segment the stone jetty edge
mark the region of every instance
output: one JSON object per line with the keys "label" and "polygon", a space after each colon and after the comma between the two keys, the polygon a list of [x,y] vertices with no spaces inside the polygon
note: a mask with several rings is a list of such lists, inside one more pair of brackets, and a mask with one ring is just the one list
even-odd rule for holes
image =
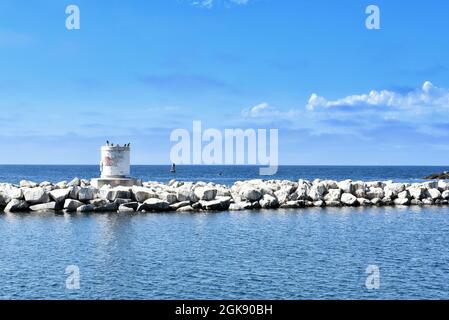
{"label": "stone jetty edge", "polygon": [[187,212],[264,209],[317,207],[394,206],[423,205],[449,205],[449,182],[441,180],[418,183],[401,183],[389,181],[374,181],[368,182],[347,180],[343,181],[323,180],[317,179],[313,181],[303,180],[296,181],[280,180],[259,180],[237,181],[231,186],[202,182],[182,182],[173,180],[168,183],[152,182],[145,182],[140,186],[111,188],[108,184],[99,189],[94,188],[88,180],[76,178],[69,182],[63,181],[55,184],[48,182],[37,183],[23,180],[20,184],[0,183],[0,212],[40,211],[60,213],[91,212],[118,212],[122,213],[145,212]]}

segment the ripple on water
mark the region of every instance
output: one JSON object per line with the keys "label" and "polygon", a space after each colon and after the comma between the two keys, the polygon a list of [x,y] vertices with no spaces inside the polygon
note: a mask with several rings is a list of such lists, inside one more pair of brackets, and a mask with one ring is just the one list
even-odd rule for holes
{"label": "ripple on water", "polygon": [[[437,207],[410,207],[405,209],[391,208],[318,209],[204,214],[145,214],[129,216],[120,214],[59,216],[51,214],[4,214],[0,216],[0,232],[2,239],[0,250],[0,298],[95,299],[301,299],[336,299],[449,298],[449,208]],[[370,291],[365,288],[366,267],[373,264],[379,266],[381,274],[381,286],[379,290]],[[80,290],[65,289],[65,270],[68,265],[77,265],[80,269]]]}

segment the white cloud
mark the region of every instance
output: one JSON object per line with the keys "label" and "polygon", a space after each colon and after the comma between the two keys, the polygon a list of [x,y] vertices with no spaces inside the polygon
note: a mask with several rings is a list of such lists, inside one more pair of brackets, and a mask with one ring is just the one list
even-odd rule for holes
{"label": "white cloud", "polygon": [[263,102],[250,108],[244,109],[241,111],[243,117],[247,119],[271,120],[277,120],[288,119],[295,115],[298,112],[294,110],[282,111],[277,108],[272,106],[266,102]]}
{"label": "white cloud", "polygon": [[253,118],[258,118],[264,116],[268,113],[276,112],[277,110],[269,106],[269,104],[265,102],[263,102],[251,108],[242,110],[242,114],[245,116]]}
{"label": "white cloud", "polygon": [[392,90],[372,91],[368,94],[352,95],[334,100],[330,100],[316,94],[311,95],[306,107],[302,107],[282,110],[272,106],[268,103],[264,102],[247,109],[242,110],[240,120],[252,125],[267,124],[293,129],[306,129],[313,135],[333,134],[352,135],[362,139],[368,139],[377,140],[376,136],[384,132],[388,132],[395,137],[416,137],[416,139],[426,139],[430,136],[435,137],[449,137],[449,89],[440,88],[435,86],[427,80],[421,87],[404,93]]}
{"label": "white cloud", "polygon": [[198,7],[210,9],[211,8],[218,3],[221,2],[225,4],[229,4],[244,5],[248,4],[250,0],[190,0],[190,3],[193,5]]}
{"label": "white cloud", "polygon": [[396,108],[407,108],[434,107],[449,108],[449,90],[436,87],[431,82],[426,81],[421,88],[418,88],[405,94],[388,90],[377,91],[373,90],[366,94],[348,96],[337,100],[329,100],[316,94],[312,94],[306,106],[307,109],[311,111],[321,108],[348,107],[378,106]]}

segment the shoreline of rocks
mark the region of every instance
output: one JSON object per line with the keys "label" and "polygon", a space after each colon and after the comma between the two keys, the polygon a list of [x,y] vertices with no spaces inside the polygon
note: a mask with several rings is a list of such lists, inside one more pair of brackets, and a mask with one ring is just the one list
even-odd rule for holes
{"label": "shoreline of rocks", "polygon": [[280,180],[259,180],[237,181],[231,186],[202,182],[182,182],[173,180],[166,184],[158,182],[145,182],[140,186],[113,188],[107,185],[97,189],[92,186],[89,180],[76,178],[69,182],[63,181],[55,184],[46,181],[39,183],[23,180],[17,185],[9,183],[0,183],[0,212],[20,212],[93,213],[118,212],[123,213],[146,212],[171,212],[232,211],[259,209],[292,209],[310,207],[400,206],[417,205],[449,205],[449,182],[439,180],[420,183],[401,183],[389,181],[373,181],[369,182],[348,180],[338,181],[317,179],[313,181],[303,180],[296,181]]}
{"label": "shoreline of rocks", "polygon": [[449,172],[447,171],[445,171],[441,173],[435,173],[428,176],[424,177],[425,180],[442,180],[440,179],[448,180],[449,178]]}

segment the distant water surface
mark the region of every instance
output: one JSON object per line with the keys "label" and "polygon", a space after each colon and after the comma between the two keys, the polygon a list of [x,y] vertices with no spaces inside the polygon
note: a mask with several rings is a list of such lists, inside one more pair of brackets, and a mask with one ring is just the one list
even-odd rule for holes
{"label": "distant water surface", "polygon": [[[131,168],[132,176],[144,179],[145,181],[152,180],[166,182],[174,178],[180,181],[210,181],[230,185],[239,180],[264,178],[265,179],[284,179],[293,180],[318,178],[340,180],[348,179],[357,180],[378,180],[413,181],[420,181],[423,177],[436,172],[449,171],[449,167],[407,166],[280,166],[276,176],[259,176],[259,167],[255,166],[177,166],[176,174],[170,173],[170,166],[150,166],[138,165]],[[59,166],[49,165],[0,165],[0,182],[10,182],[17,183],[23,179],[39,182],[45,181],[56,182],[67,180],[77,177],[90,179],[99,176],[99,166],[93,165],[82,166],[78,165],[63,165]]]}

